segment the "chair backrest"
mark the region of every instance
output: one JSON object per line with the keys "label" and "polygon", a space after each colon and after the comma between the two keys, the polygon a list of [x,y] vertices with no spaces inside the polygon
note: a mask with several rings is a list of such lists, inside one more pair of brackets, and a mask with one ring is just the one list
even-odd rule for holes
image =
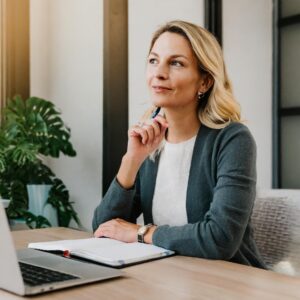
{"label": "chair backrest", "polygon": [[252,223],[254,230],[254,237],[258,248],[264,260],[269,268],[279,272],[286,273],[292,275],[300,275],[300,191],[296,190],[274,190],[262,190],[258,191],[252,214]]}

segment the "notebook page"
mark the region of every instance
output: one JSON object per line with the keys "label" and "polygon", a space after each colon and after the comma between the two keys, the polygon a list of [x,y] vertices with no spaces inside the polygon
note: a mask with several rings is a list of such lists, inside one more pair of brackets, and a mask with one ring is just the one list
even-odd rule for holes
{"label": "notebook page", "polygon": [[46,242],[42,242],[30,243],[28,244],[28,248],[33,248],[35,249],[53,251],[57,250],[62,251],[67,250],[72,251],[78,249],[88,249],[93,248],[99,246],[105,247],[109,245],[114,246],[115,246],[119,245],[124,243],[116,240],[104,238],[87,238],[87,239],[65,240],[52,241]]}
{"label": "notebook page", "polygon": [[87,238],[89,239],[66,240],[55,241],[36,243],[30,243],[27,247],[41,250],[52,251],[58,250],[62,251],[69,250],[72,254],[98,262],[111,264],[116,266],[144,260],[172,254],[173,252],[153,245],[138,243],[127,243],[107,238]]}

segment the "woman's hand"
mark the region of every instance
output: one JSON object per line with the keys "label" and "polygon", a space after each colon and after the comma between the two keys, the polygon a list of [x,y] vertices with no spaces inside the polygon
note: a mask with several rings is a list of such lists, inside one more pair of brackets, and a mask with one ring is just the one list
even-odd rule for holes
{"label": "woman's hand", "polygon": [[117,218],[106,222],[100,225],[93,235],[96,237],[106,237],[114,239],[125,242],[137,242],[137,232],[140,226],[136,224],[130,223],[122,219]]}
{"label": "woman's hand", "polygon": [[[106,237],[114,239],[125,242],[137,242],[137,233],[140,225],[135,224],[131,223],[119,218],[117,218],[106,222],[100,225],[96,231],[94,232],[94,236],[99,238],[100,237]],[[148,231],[144,237],[145,243],[152,244],[152,237],[155,230],[157,226],[153,225]]]}
{"label": "woman's hand", "polygon": [[168,124],[165,118],[159,115],[153,119],[138,125],[136,125],[129,129],[128,134],[128,142],[127,151],[126,155],[134,158],[141,161],[141,163],[155,150],[156,150],[164,137]]}
{"label": "woman's hand", "polygon": [[127,152],[123,157],[121,165],[117,175],[117,179],[119,183],[123,188],[127,189],[131,188],[134,184],[138,170],[143,162],[153,151],[157,149],[159,145],[165,136],[166,130],[168,128],[168,124],[165,118],[158,115],[153,119],[148,121],[147,123],[134,126],[128,131],[128,141]]}

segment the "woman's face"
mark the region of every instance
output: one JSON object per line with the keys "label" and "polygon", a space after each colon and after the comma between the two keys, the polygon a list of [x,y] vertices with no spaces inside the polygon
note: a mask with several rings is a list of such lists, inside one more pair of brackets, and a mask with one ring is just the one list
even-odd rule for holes
{"label": "woman's face", "polygon": [[197,66],[197,62],[190,45],[184,37],[175,33],[166,32],[161,34],[154,44],[148,57],[147,72],[147,83],[150,93],[152,102],[155,106],[159,106],[167,108],[181,108],[186,106],[197,107],[197,94],[200,90],[202,79]]}

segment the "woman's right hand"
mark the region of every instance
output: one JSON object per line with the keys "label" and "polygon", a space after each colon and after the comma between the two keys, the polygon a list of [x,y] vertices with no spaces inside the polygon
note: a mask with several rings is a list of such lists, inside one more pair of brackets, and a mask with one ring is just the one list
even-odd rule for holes
{"label": "woman's right hand", "polygon": [[117,179],[120,185],[127,189],[131,188],[134,184],[138,170],[143,162],[152,152],[156,150],[165,136],[166,130],[168,128],[168,124],[165,118],[159,115],[145,123],[136,125],[129,129],[128,134],[128,139],[127,152],[123,157],[121,165],[117,175]]}
{"label": "woman's right hand", "polygon": [[165,136],[166,130],[168,128],[168,124],[165,118],[159,115],[154,118],[140,124],[136,125],[129,129],[128,134],[128,142],[127,151],[126,155],[140,161],[142,163],[152,152],[156,150]]}

